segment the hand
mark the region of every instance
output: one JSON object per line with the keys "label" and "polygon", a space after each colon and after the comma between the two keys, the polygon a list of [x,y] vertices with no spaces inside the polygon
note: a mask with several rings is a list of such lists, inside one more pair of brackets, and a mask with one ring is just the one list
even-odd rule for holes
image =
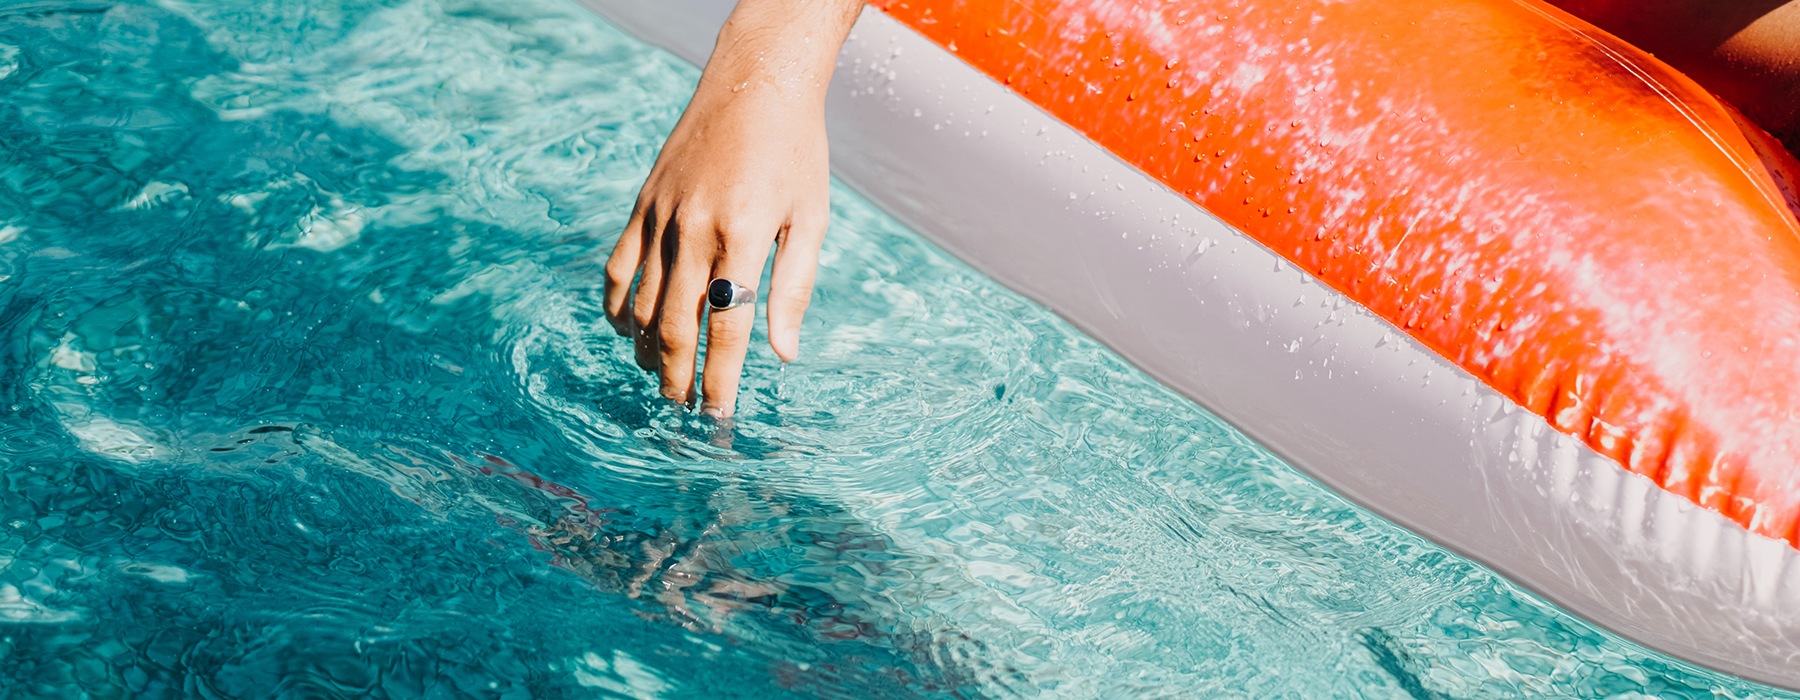
{"label": "hand", "polygon": [[706,318],[706,359],[701,385],[705,413],[718,417],[731,416],[754,320],[753,305],[707,313],[705,293],[711,279],[722,278],[756,288],[773,243],[778,245],[771,284],[757,296],[767,305],[770,343],[783,362],[796,359],[800,324],[811,295],[820,250],[829,218],[829,169],[824,120],[824,94],[833,61],[862,0],[742,0],[725,27],[693,99],[667,141],[641,191],[632,214],[606,265],[606,313],[617,331],[634,338],[638,365],[660,374],[662,395],[677,402],[692,403],[701,318]]}

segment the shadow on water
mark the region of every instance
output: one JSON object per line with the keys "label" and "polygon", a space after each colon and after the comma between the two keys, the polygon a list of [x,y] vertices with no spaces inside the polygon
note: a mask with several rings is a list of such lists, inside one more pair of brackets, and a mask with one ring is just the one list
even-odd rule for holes
{"label": "shadow on water", "polygon": [[786,370],[753,354],[736,427],[716,425],[662,402],[599,314],[598,265],[694,72],[613,32],[570,2],[146,0],[113,4],[38,2],[0,8],[0,573],[0,696],[558,696],[1559,697],[1743,697],[1773,694],[1643,652],[1556,611],[1475,566],[1348,505],[1050,315],[959,265],[839,188],[802,363]]}
{"label": "shadow on water", "polygon": [[[12,689],[33,693],[229,694],[560,695],[583,685],[632,695],[693,686],[872,697],[952,692],[969,680],[956,661],[981,654],[952,629],[873,600],[846,599],[829,581],[847,570],[878,576],[907,569],[909,557],[832,505],[760,484],[756,475],[641,478],[595,466],[523,400],[500,306],[544,291],[527,281],[482,278],[485,270],[537,267],[540,280],[560,274],[541,252],[520,249],[531,236],[424,206],[380,223],[370,213],[444,188],[447,175],[399,165],[408,148],[319,112],[279,109],[228,119],[188,94],[205,77],[238,68],[180,14],[153,6],[42,3],[6,11],[0,43],[12,48],[0,82],[0,336],[6,361],[0,369],[0,674]],[[735,458],[781,449],[752,437],[721,450],[691,420],[653,400],[640,377],[621,375],[587,399],[624,434],[675,424],[663,444]],[[690,660],[685,679],[656,673],[640,656]],[[592,298],[574,321],[597,323]]]}

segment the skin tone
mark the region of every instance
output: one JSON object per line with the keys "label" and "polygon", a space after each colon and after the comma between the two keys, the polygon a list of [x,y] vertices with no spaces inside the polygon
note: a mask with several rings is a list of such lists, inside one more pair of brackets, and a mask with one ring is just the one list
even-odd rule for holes
{"label": "skin tone", "polygon": [[[777,246],[770,288],[758,292],[767,309],[770,344],[784,362],[798,357],[800,324],[811,295],[819,252],[829,219],[829,171],[824,114],[825,94],[837,56],[864,0],[740,0],[721,32],[693,99],[664,146],[638,198],[632,217],[606,265],[606,310],[617,331],[634,338],[638,364],[660,375],[662,396],[681,403],[692,403],[698,373],[704,413],[721,418],[732,415],[754,319],[754,305],[707,313],[705,294],[710,280],[721,278],[756,287],[773,246]],[[702,319],[708,348],[703,372],[695,371]]]}
{"label": "skin tone", "polygon": [[[631,219],[606,265],[606,311],[617,332],[634,338],[638,364],[659,375],[662,396],[691,405],[698,384],[704,413],[721,419],[732,415],[754,320],[754,305],[708,313],[705,298],[708,282],[719,277],[754,287],[774,245],[777,249],[770,287],[758,293],[767,308],[770,344],[784,362],[798,357],[800,324],[810,298],[828,218],[829,167],[824,118],[825,94],[838,53],[865,0],[740,0],[718,38],[693,99],[664,146],[638,198]],[[1557,5],[1653,53],[1728,100],[1792,148],[1800,147],[1800,0],[1550,0]],[[703,322],[707,347],[704,369],[696,367]]]}
{"label": "skin tone", "polygon": [[1800,150],[1800,0],[1550,0],[1554,4],[1642,48],[1685,73],[1741,110],[1747,117],[1783,141],[1790,150]]}

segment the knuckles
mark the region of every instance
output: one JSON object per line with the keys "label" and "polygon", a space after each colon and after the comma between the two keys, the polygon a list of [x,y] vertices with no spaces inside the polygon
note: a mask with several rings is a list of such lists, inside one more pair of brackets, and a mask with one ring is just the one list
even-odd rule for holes
{"label": "knuckles", "polygon": [[695,332],[666,321],[658,327],[658,338],[664,355],[679,357],[694,351],[696,343]]}
{"label": "knuckles", "polygon": [[656,320],[655,309],[647,304],[640,303],[634,305],[630,313],[630,317],[635,328],[640,329],[647,329],[652,328]]}
{"label": "knuckles", "polygon": [[769,302],[772,306],[777,305],[784,309],[804,310],[808,306],[813,289],[811,281],[803,284],[785,285],[780,285],[770,290]]}
{"label": "knuckles", "polygon": [[[726,317],[714,316],[709,324],[707,340],[710,348],[717,348],[723,346],[738,346],[747,344],[750,333],[750,324]],[[747,318],[748,314],[737,314],[742,318]]]}
{"label": "knuckles", "polygon": [[606,264],[604,269],[605,281],[614,289],[623,289],[631,283],[637,271],[637,266],[615,254]]}
{"label": "knuckles", "polygon": [[705,212],[679,216],[672,226],[676,239],[675,243],[683,249],[706,250],[716,255],[728,252],[736,252],[755,245],[764,245],[773,240],[780,226],[777,218],[741,208],[711,207]]}

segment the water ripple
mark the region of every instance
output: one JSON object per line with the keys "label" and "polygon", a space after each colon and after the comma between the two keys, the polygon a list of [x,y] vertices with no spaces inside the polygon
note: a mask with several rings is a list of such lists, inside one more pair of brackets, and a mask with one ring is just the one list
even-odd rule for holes
{"label": "water ripple", "polygon": [[1041,310],[956,263],[846,190],[833,191],[833,228],[799,363],[781,367],[757,335],[736,423],[725,426],[663,402],[602,319],[598,265],[696,75],[692,68],[634,43],[565,0],[151,1],[96,4],[50,0],[7,10],[0,42],[0,445],[0,674],[7,694],[138,696],[816,697],[1603,696],[1746,697],[1779,694],[1656,656],[1574,620],[1477,567],[1350,506]]}

